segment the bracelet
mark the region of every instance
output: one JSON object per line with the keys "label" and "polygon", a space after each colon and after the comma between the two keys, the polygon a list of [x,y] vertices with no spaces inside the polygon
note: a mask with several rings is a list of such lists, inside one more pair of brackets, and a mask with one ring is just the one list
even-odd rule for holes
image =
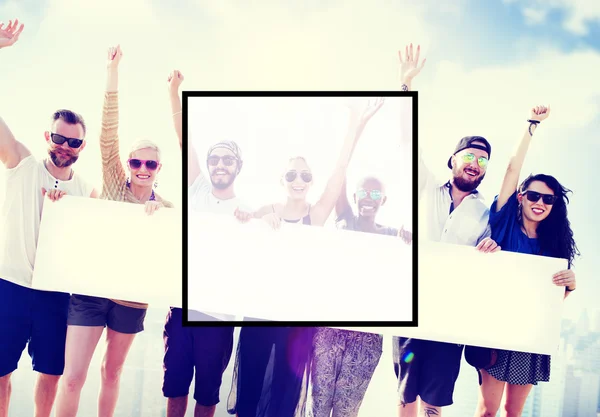
{"label": "bracelet", "polygon": [[540,125],[540,121],[528,119],[528,120],[526,121],[530,123],[528,131],[529,131],[530,136],[533,136],[533,132],[531,130],[532,125],[536,125],[536,127],[539,123]]}
{"label": "bracelet", "polygon": [[565,287],[566,291],[567,292],[571,292],[576,290],[576,288],[570,289],[567,287]]}
{"label": "bracelet", "polygon": [[175,116],[182,113],[182,111],[180,111],[173,113],[172,117],[173,116]]}

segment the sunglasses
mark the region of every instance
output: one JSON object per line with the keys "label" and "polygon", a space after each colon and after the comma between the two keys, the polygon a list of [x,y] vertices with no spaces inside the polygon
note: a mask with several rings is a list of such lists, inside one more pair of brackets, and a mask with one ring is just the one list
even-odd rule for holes
{"label": "sunglasses", "polygon": [[135,170],[139,169],[144,165],[146,166],[147,170],[152,171],[156,170],[158,168],[159,162],[155,160],[147,160],[133,159],[129,159],[128,162],[130,168]]}
{"label": "sunglasses", "polygon": [[231,156],[224,156],[220,157],[215,155],[216,156],[211,156],[207,158],[207,161],[208,165],[213,166],[217,166],[219,163],[219,161],[223,161],[223,165],[227,166],[231,166],[235,163],[237,159],[235,157]]}
{"label": "sunglasses", "polygon": [[[293,182],[298,176],[298,172],[294,171],[290,171],[285,174],[285,178],[287,182]],[[302,172],[301,174],[300,172],[300,177],[305,183],[309,183],[311,182],[313,178],[311,173],[307,172]]]}
{"label": "sunglasses", "polygon": [[369,192],[363,189],[361,189],[356,192],[357,199],[361,200],[369,196],[372,200],[377,201],[381,199],[382,198],[382,194],[380,190],[372,190]]}
{"label": "sunglasses", "polygon": [[52,142],[58,145],[61,145],[67,142],[69,147],[72,148],[78,148],[82,145],[83,141],[82,139],[72,138],[68,138],[61,135],[55,133],[51,133],[50,135]]}
{"label": "sunglasses", "polygon": [[[461,156],[463,163],[472,163],[476,158],[475,154],[470,153],[466,153]],[[488,164],[488,158],[483,157],[479,157],[478,159],[477,157],[478,165],[482,168],[486,168]]]}
{"label": "sunglasses", "polygon": [[526,196],[527,200],[533,203],[534,203],[538,202],[541,198],[544,204],[547,205],[553,205],[554,203],[558,198],[557,196],[548,194],[543,194],[538,192],[532,191],[526,191],[520,194]]}

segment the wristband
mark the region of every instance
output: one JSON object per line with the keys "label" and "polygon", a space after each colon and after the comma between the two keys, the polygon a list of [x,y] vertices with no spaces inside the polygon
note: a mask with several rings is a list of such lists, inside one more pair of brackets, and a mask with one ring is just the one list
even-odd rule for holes
{"label": "wristband", "polygon": [[540,121],[529,119],[526,121],[530,123],[528,131],[529,131],[530,136],[533,136],[533,132],[531,130],[532,125],[536,125],[536,127],[539,123],[540,125]]}
{"label": "wristband", "polygon": [[402,84],[401,89],[403,91],[408,91],[408,86],[406,84]]}
{"label": "wristband", "polygon": [[570,289],[567,287],[565,287],[566,291],[567,292],[571,292],[576,290],[576,288]]}

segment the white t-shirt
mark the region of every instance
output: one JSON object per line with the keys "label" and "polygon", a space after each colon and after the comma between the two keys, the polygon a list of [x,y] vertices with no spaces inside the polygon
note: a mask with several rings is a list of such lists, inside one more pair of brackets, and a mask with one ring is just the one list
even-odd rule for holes
{"label": "white t-shirt", "polygon": [[72,179],[66,181],[58,180],[51,175],[44,165],[43,161],[38,161],[31,155],[22,160],[16,167],[5,171],[5,198],[0,213],[0,220],[3,224],[0,228],[3,232],[0,244],[0,278],[27,287],[32,287],[32,277],[44,199],[42,195],[42,187],[47,190],[58,189],[72,196],[90,197],[94,187],[84,181],[75,172]]}
{"label": "white t-shirt", "polygon": [[480,193],[474,193],[465,197],[458,207],[450,214],[450,208],[453,201],[446,182],[438,181],[424,163],[419,149],[418,177],[419,181],[419,208],[421,212],[419,218],[419,235],[430,241],[471,246],[475,246],[486,237],[491,237],[491,230],[489,226],[489,209]]}
{"label": "white t-shirt", "polygon": [[[202,172],[195,180],[192,185],[188,188],[188,201],[189,209],[194,211],[214,213],[234,216],[234,213],[237,208],[247,212],[253,211],[239,201],[240,199],[236,197],[228,200],[221,200],[214,196],[212,192],[212,185],[210,181]],[[235,320],[235,316],[226,314],[207,312],[202,312],[220,320],[229,321]],[[190,315],[192,319],[194,318]]]}

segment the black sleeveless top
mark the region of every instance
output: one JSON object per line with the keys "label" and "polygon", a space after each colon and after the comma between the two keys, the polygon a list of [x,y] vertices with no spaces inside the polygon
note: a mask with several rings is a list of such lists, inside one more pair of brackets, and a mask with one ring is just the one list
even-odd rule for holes
{"label": "black sleeveless top", "polygon": [[[301,220],[301,224],[307,225],[311,225],[311,221],[310,214],[311,206],[309,206],[308,214],[302,218],[301,219],[293,220],[281,219],[284,221],[288,223],[299,223]],[[272,206],[273,210],[275,213],[274,206]]]}

